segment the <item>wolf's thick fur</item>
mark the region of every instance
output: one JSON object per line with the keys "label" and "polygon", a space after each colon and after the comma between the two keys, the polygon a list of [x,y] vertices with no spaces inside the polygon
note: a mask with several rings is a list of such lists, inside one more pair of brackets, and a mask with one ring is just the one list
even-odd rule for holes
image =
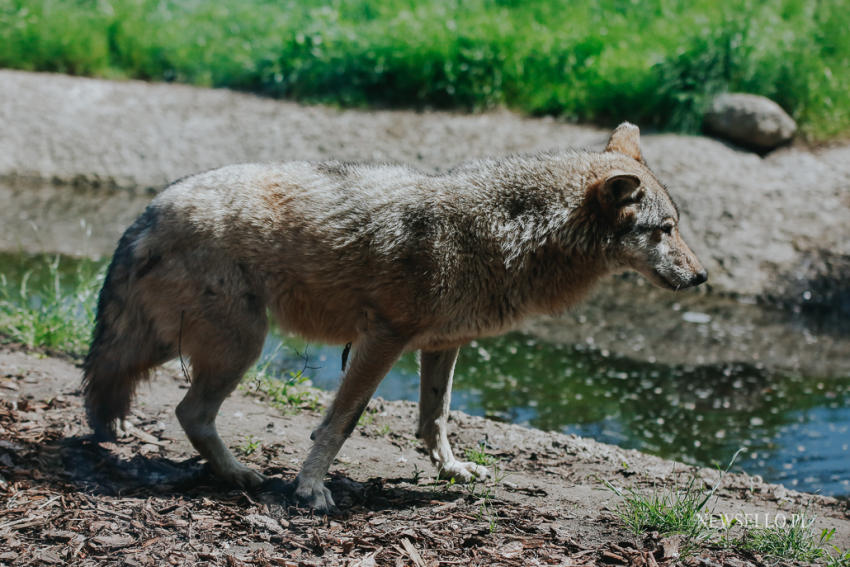
{"label": "wolf's thick fur", "polygon": [[614,131],[605,152],[545,153],[471,162],[442,175],[428,175],[403,166],[295,162],[272,165],[236,165],[189,177],[166,188],[121,238],[100,297],[92,347],[84,365],[84,385],[90,422],[98,436],[110,435],[113,422],[126,414],[136,385],[152,367],[181,354],[191,359],[192,385],[176,412],[190,440],[219,476],[244,487],[258,485],[264,477],[237,462],[218,436],[213,423],[221,403],[259,355],[267,329],[267,308],[281,327],[316,341],[355,345],[335,401],[313,436],[315,443],[297,479],[296,495],[313,508],[329,510],[334,502],[322,482],[327,469],[384,375],[404,350],[421,350],[420,436],[442,474],[464,480],[487,474],[482,466],[455,460],[447,439],[446,425],[452,376],[458,348],[473,338],[505,332],[530,315],[560,311],[577,302],[601,276],[620,269],[636,269],[659,286],[678,289],[706,281],[705,270],[677,233],[678,211],[665,190],[642,161],[636,127],[625,123]]}

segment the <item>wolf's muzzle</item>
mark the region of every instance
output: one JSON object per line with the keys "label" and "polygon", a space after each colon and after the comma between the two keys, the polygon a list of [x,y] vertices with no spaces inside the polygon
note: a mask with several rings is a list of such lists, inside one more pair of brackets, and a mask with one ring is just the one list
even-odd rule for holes
{"label": "wolf's muzzle", "polygon": [[708,277],[708,272],[704,269],[703,270],[694,275],[694,277],[689,281],[689,286],[697,286],[707,281]]}

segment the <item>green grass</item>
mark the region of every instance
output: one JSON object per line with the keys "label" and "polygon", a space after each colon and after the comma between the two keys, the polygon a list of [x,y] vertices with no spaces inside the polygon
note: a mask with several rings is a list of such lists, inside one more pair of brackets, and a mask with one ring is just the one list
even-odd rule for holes
{"label": "green grass", "polygon": [[[815,562],[833,567],[850,567],[850,550],[844,551],[829,543],[835,533],[834,529],[824,529],[819,532],[814,528],[815,517],[804,510],[789,516],[788,520],[765,526],[738,526],[737,519],[722,518],[722,530],[710,521],[713,512],[709,505],[719,484],[710,489],[697,486],[698,480],[693,476],[685,487],[657,490],[646,496],[633,489],[620,490],[607,483],[623,500],[617,512],[621,521],[633,534],[640,537],[651,532],[657,532],[662,535],[682,534],[684,538],[681,552],[684,557],[703,544],[710,544],[725,548],[752,551],[771,559]],[[741,528],[741,535],[734,537],[729,535],[736,526]]]}
{"label": "green grass", "polygon": [[248,435],[246,438],[244,443],[238,448],[242,455],[248,456],[258,451],[262,446],[262,442],[256,438],[252,435]]}
{"label": "green grass", "polygon": [[465,456],[467,460],[476,464],[487,467],[497,464],[497,459],[491,455],[486,453],[484,443],[479,443],[479,445],[474,448],[468,449],[465,450]]}
{"label": "green grass", "polygon": [[377,410],[372,407],[367,407],[358,418],[357,427],[364,428],[370,426],[374,423]]}
{"label": "green grass", "polygon": [[288,376],[281,377],[264,375],[258,376],[254,371],[250,371],[247,376],[247,389],[252,392],[257,393],[265,400],[278,409],[289,411],[305,408],[315,409],[317,402],[315,394],[305,383],[310,379],[302,375],[300,371],[295,372],[290,371]]}
{"label": "green grass", "polygon": [[[0,338],[22,343],[31,348],[49,348],[80,358],[87,352],[93,327],[97,297],[105,276],[106,264],[100,261],[63,259],[59,257],[0,254]],[[317,402],[315,392],[307,386],[308,378],[299,371],[289,371],[286,376],[279,377],[270,370],[276,351],[248,372],[243,380],[244,388],[259,394],[279,409],[289,410],[316,406]]]}
{"label": "green grass", "polygon": [[802,509],[799,513],[791,515],[788,521],[778,522],[773,525],[758,527],[745,527],[743,535],[737,538],[725,538],[720,541],[725,546],[749,550],[770,558],[824,564],[834,567],[845,567],[850,565],[850,551],[842,551],[830,543],[836,529],[824,529],[819,532],[814,528],[815,517]]}
{"label": "green grass", "polygon": [[[717,547],[751,551],[775,560],[788,560],[824,564],[830,567],[850,567],[850,550],[843,550],[830,543],[836,529],[822,529],[819,533],[814,527],[816,517],[804,509],[788,516],[777,514],[770,525],[750,525],[738,523],[738,518],[715,513],[713,501],[724,474],[730,470],[741,451],[737,451],[725,469],[720,470],[720,477],[713,487],[708,487],[693,474],[685,485],[654,489],[649,495],[632,488],[620,490],[607,481],[602,482],[622,499],[616,513],[624,526],[638,538],[655,531],[663,536],[677,534],[683,535],[681,554],[685,557],[702,545],[709,544]],[[720,526],[713,521],[719,519]]]}
{"label": "green grass", "polygon": [[285,376],[280,376],[270,370],[275,357],[282,345],[278,345],[276,350],[261,360],[243,377],[242,384],[243,389],[259,395],[262,399],[279,409],[285,411],[291,411],[306,408],[314,409],[318,403],[314,390],[308,386],[309,378],[303,375],[301,370],[288,372]]}
{"label": "green grass", "polygon": [[698,129],[707,100],[718,91],[745,91],[772,97],[797,119],[808,138],[821,139],[847,134],[850,125],[850,13],[844,0],[685,1],[668,0],[576,2],[497,0],[404,0],[324,2],[253,0],[65,0],[0,0],[0,66],[111,77],[131,77],[243,89],[273,96],[354,106],[446,107],[477,110],[502,105],[532,114],[554,114],[568,119],[612,123],[628,119],[645,126],[693,132]]}
{"label": "green grass", "polygon": [[[685,556],[694,548],[708,540],[718,536],[717,530],[712,526],[710,519],[714,512],[710,505],[720,485],[724,474],[728,472],[734,464],[742,450],[738,450],[724,469],[718,467],[719,477],[713,487],[707,487],[703,481],[692,474],[686,484],[681,485],[677,484],[654,490],[649,494],[644,494],[633,488],[619,489],[606,480],[602,482],[623,500],[616,512],[627,529],[637,536],[652,532],[657,532],[662,535],[680,534],[684,536],[682,552]],[[628,468],[627,463],[623,463],[624,468]]]}
{"label": "green grass", "polygon": [[0,274],[0,334],[31,347],[43,347],[55,349],[76,356],[82,356],[87,350],[93,324],[97,294],[102,284],[105,270],[100,264],[92,262],[78,262],[73,270],[66,270],[58,256],[52,259],[45,258],[42,265],[22,271],[14,277]]}
{"label": "green grass", "polygon": [[649,494],[644,494],[632,488],[621,490],[606,482],[607,487],[623,499],[617,511],[617,515],[629,531],[638,536],[655,531],[662,535],[683,534],[689,543],[699,543],[711,536],[713,532],[705,519],[711,512],[707,507],[716,490],[717,486],[709,490],[701,486],[701,481],[692,476],[687,485],[657,489]]}

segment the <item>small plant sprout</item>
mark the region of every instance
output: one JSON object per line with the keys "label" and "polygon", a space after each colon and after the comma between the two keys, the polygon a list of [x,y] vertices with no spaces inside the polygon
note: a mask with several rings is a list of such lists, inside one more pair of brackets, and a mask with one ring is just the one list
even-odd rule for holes
{"label": "small plant sprout", "polygon": [[476,464],[483,466],[490,466],[496,463],[496,458],[490,455],[485,452],[485,443],[481,442],[474,448],[466,449],[465,454],[466,459]]}
{"label": "small plant sprout", "polygon": [[492,503],[493,497],[491,488],[474,481],[464,486],[466,491],[479,507],[477,519],[482,520],[486,520],[488,524],[488,529],[490,533],[495,533],[497,526],[497,518],[494,512]]}
{"label": "small plant sprout", "polygon": [[361,415],[358,420],[357,427],[367,427],[373,424],[377,410],[368,407]]}
{"label": "small plant sprout", "polygon": [[318,403],[315,393],[307,385],[309,378],[303,375],[303,370],[287,372],[284,376],[278,377],[272,371],[272,365],[276,355],[282,347],[279,343],[274,351],[257,364],[255,368],[247,373],[243,382],[247,384],[246,388],[255,393],[259,394],[273,406],[284,411],[290,411],[305,408],[314,409]]}
{"label": "small plant sprout", "polygon": [[240,447],[240,451],[243,455],[247,456],[252,454],[256,452],[262,445],[261,441],[257,439],[252,435],[248,435],[246,438],[245,443]]}
{"label": "small plant sprout", "polygon": [[496,532],[497,528],[497,518],[494,512],[489,490],[488,490],[485,495],[480,501],[480,506],[478,515],[479,519],[486,520],[488,525],[488,531],[492,534]]}
{"label": "small plant sprout", "polygon": [[414,467],[412,483],[416,485],[417,484],[419,484],[419,482],[422,477],[423,473],[422,468],[421,470],[415,462],[412,467]]}

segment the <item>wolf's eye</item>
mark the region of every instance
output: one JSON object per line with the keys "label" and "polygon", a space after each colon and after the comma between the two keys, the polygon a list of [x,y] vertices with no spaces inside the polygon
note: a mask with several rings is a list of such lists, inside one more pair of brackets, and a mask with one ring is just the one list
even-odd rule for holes
{"label": "wolf's eye", "polygon": [[671,221],[669,221],[662,224],[661,229],[665,234],[672,234],[673,228],[674,230],[675,225],[676,224]]}

